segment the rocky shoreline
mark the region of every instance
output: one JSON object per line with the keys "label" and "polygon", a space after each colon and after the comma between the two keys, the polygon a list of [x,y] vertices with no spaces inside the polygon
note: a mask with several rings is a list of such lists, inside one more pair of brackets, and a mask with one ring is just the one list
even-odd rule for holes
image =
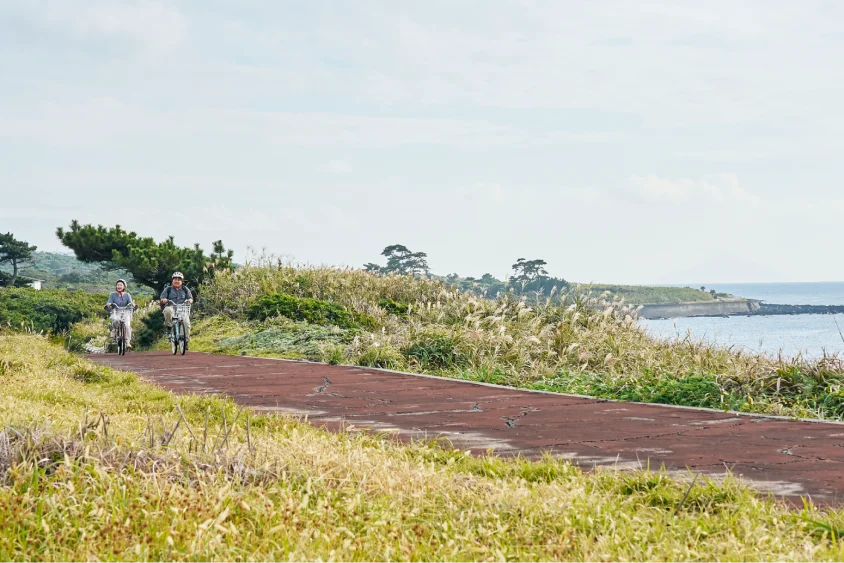
{"label": "rocky shoreline", "polygon": [[840,314],[844,313],[844,305],[789,305],[760,303],[758,309],[744,314],[747,316],[766,315],[788,315],[811,314]]}
{"label": "rocky shoreline", "polygon": [[728,300],[720,300],[708,302],[651,305],[643,305],[638,312],[638,317],[645,319],[657,319],[703,317],[760,316],[818,314],[844,314],[844,305],[793,305],[764,303],[758,300],[737,298]]}

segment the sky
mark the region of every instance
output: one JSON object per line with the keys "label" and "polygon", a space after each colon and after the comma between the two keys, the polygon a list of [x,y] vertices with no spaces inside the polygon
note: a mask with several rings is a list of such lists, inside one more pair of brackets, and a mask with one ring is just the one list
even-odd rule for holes
{"label": "sky", "polygon": [[263,251],[301,263],[356,266],[381,261],[380,250],[396,242],[427,253],[434,273],[505,277],[518,257],[546,259],[550,274],[577,282],[636,283],[810,281],[844,280],[844,191],[841,187],[844,141],[844,2],[470,1],[170,1],[82,2],[21,0],[0,3],[0,233],[9,231],[44,250],[62,250],[54,230],[73,221],[123,227],[160,240],[172,234],[183,246],[223,239],[239,263]]}

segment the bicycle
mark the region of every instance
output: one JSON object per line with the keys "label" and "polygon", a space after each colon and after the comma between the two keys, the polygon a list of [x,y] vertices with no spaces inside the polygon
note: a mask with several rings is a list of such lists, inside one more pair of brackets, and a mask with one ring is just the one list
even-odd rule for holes
{"label": "bicycle", "polygon": [[130,344],[126,336],[125,327],[127,323],[131,323],[132,315],[136,308],[134,305],[128,305],[124,307],[112,306],[110,310],[110,317],[113,328],[116,321],[115,334],[115,341],[118,355],[125,355],[127,349]]}
{"label": "bicycle", "polygon": [[187,340],[186,342],[184,319],[190,317],[191,303],[176,304],[168,300],[168,306],[173,306],[173,322],[168,335],[171,346],[172,354],[175,355],[179,352],[184,355],[187,349]]}

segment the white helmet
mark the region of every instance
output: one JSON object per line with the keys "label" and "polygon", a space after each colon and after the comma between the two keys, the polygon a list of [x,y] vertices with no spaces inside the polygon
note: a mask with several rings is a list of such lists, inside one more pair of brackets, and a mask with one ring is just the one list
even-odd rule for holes
{"label": "white helmet", "polygon": [[172,274],[171,279],[175,279],[178,278],[184,280],[184,276],[181,272],[177,271]]}

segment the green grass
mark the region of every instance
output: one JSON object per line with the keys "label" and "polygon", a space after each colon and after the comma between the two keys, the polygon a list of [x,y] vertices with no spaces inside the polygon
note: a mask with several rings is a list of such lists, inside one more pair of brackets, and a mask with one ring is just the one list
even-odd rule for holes
{"label": "green grass", "polygon": [[36,290],[29,288],[0,288],[0,325],[17,329],[23,329],[35,332],[50,332],[57,333],[68,330],[72,324],[99,316],[105,318],[103,307],[108,299],[108,295],[66,290]]}
{"label": "green grass", "polygon": [[471,456],[442,444],[417,443],[404,447],[386,436],[357,432],[330,434],[288,417],[239,413],[236,406],[222,397],[176,396],[128,374],[91,364],[34,335],[0,334],[0,522],[0,558],[7,560],[500,560],[841,560],[844,553],[833,532],[844,528],[843,512],[807,506],[799,511],[757,495],[730,477],[719,483],[702,478],[693,483],[661,471],[620,472],[602,469],[586,474],[565,462],[548,458],[535,462]]}

